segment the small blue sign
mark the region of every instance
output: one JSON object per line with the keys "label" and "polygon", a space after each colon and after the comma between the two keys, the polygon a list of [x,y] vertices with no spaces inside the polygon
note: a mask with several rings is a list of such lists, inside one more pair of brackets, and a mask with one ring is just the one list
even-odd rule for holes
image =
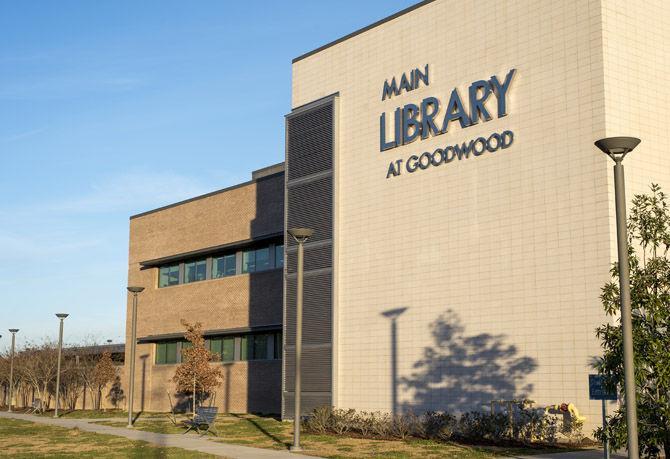
{"label": "small blue sign", "polygon": [[604,386],[604,380],[603,376],[599,375],[589,375],[589,398],[592,400],[610,400],[615,401],[617,400],[617,396],[616,392],[611,392],[607,390]]}

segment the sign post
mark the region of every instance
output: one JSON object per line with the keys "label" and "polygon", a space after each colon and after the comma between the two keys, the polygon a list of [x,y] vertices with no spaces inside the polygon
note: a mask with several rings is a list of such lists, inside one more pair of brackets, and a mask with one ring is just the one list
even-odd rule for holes
{"label": "sign post", "polygon": [[610,459],[609,444],[606,428],[606,400],[617,401],[617,396],[616,392],[609,392],[604,386],[604,378],[600,375],[589,375],[589,398],[592,400],[601,400],[602,404],[602,418],[604,438],[604,459]]}

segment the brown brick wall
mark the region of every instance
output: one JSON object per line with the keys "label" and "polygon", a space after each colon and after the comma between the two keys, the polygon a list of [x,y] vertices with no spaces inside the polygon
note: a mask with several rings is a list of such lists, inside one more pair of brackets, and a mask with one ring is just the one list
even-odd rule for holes
{"label": "brown brick wall", "polygon": [[[130,219],[129,268],[128,283],[147,288],[139,295],[137,321],[137,337],[182,332],[181,319],[202,322],[204,331],[276,324],[282,323],[283,270],[274,270],[161,288],[157,288],[158,268],[140,269],[141,262],[283,232],[284,194],[284,175],[263,178],[219,193]],[[278,413],[280,409],[281,385],[281,360],[212,364],[223,366],[224,380],[216,393],[216,405],[225,411]],[[175,401],[179,400],[171,380],[177,365],[155,365],[154,344],[139,344],[137,348],[134,410],[165,411],[170,410],[168,390]],[[128,295],[126,337],[129,344],[132,296]],[[126,347],[126,362],[130,361],[130,346]]]}

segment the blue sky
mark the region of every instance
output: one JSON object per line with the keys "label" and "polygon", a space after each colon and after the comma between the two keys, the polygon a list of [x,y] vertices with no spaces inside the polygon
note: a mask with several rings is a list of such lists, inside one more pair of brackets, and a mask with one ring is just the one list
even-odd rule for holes
{"label": "blue sky", "polygon": [[9,344],[7,328],[19,327],[18,343],[56,336],[58,323],[53,313],[67,311],[66,342],[124,340],[129,215],[250,179],[250,171],[283,160],[284,129],[283,117],[290,109],[291,59],[415,3],[411,0],[192,1],[30,1],[0,1],[0,335],[0,350]]}

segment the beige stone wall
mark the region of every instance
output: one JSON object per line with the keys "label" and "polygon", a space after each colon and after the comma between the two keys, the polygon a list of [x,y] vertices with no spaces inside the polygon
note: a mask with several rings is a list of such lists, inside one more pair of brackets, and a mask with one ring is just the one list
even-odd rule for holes
{"label": "beige stone wall", "polygon": [[[588,401],[588,377],[591,359],[601,352],[593,330],[605,320],[599,300],[600,288],[609,278],[609,265],[615,256],[613,198],[608,159],[594,148],[593,141],[609,134],[645,135],[645,143],[662,152],[667,113],[664,94],[650,83],[667,74],[662,54],[667,42],[665,5],[660,2],[640,3],[641,17],[627,10],[630,2],[565,1],[470,2],[439,0],[293,64],[293,107],[336,92],[340,93],[339,152],[336,162],[338,217],[336,236],[339,293],[335,404],[367,410],[391,410],[394,383],[398,390],[399,408],[460,410],[487,406],[491,400],[527,397],[542,405],[572,401],[587,418],[585,433],[600,422],[600,402]],[[452,126],[446,134],[380,153],[379,148],[379,116],[409,102],[418,104],[427,96],[437,96],[444,105],[455,86],[465,99],[471,82],[497,75],[502,79],[511,68],[518,69],[508,96],[508,116],[463,129]],[[385,178],[390,161],[505,130],[515,131],[514,145],[508,149],[389,179]],[[383,81],[426,64],[430,65],[430,85],[381,102]],[[391,322],[381,312],[407,307],[397,321],[398,372],[392,376]],[[668,180],[667,156],[651,159],[637,181],[646,185],[646,175],[653,170],[659,181]],[[628,73],[622,77],[611,70],[622,56]],[[647,56],[660,65],[649,72]],[[494,97],[486,105],[495,112]],[[648,103],[655,109],[642,114]],[[660,22],[653,19],[663,9]]]}
{"label": "beige stone wall", "polygon": [[[246,274],[157,289],[157,269],[140,269],[140,262],[283,232],[283,191],[284,179],[282,174],[262,179],[219,193],[135,218],[130,222],[129,284],[147,287],[139,296],[137,337],[183,332],[182,319],[202,322],[204,331],[276,324],[282,324],[282,270],[274,270],[260,273]],[[224,381],[217,392],[216,403],[221,409],[240,412],[254,411],[279,413],[281,388],[281,361],[258,361],[254,362],[235,362],[224,366]],[[173,376],[177,365],[155,365],[155,344],[139,344],[137,348],[134,410],[169,411],[170,405],[167,393],[171,393],[175,402]],[[129,295],[127,314],[127,338],[130,334],[130,323],[132,299]],[[126,362],[130,361],[130,346],[126,347]]]}
{"label": "beige stone wall", "polygon": [[[662,88],[670,73],[670,62],[666,52],[670,44],[670,4],[664,0],[646,1],[629,1],[605,0],[602,6],[605,79],[606,136],[632,136],[641,138],[642,142],[635,151],[625,158],[627,197],[630,202],[634,194],[647,192],[651,182],[660,184],[666,192],[670,191],[670,155],[668,151],[668,127],[670,123],[670,94]],[[614,190],[612,174],[609,170],[610,213],[614,219]],[[616,256],[615,230],[612,226],[612,257]]]}

